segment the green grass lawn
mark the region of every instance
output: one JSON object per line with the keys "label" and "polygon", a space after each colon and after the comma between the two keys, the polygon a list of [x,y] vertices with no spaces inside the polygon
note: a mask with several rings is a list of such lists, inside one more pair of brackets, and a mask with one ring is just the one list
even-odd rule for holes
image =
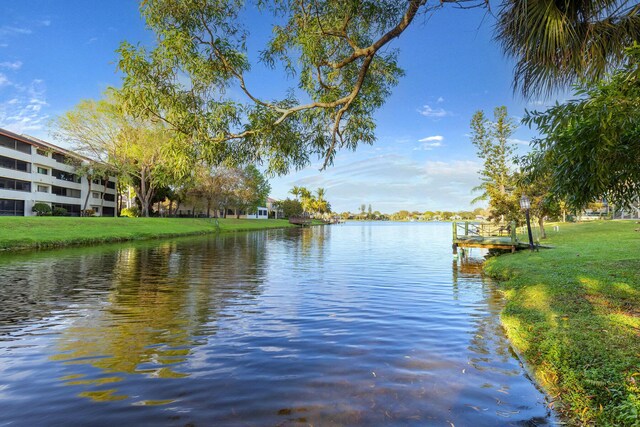
{"label": "green grass lawn", "polygon": [[599,221],[585,224],[559,224],[559,232],[549,231],[549,238],[541,242],[555,247],[532,253],[528,251],[491,258],[485,263],[485,270],[489,275],[502,279],[507,301],[502,320],[512,344],[525,359],[540,384],[556,399],[555,406],[575,424],[620,425],[639,426],[640,422],[640,233],[640,225],[633,221]]}
{"label": "green grass lawn", "polygon": [[[217,231],[215,220],[188,218],[103,218],[43,217],[0,217],[0,250],[13,250],[39,248],[46,248],[70,245],[89,244],[130,240],[146,239],[187,235],[212,233]],[[218,220],[220,232],[245,231],[272,228],[292,227],[287,220],[260,220],[227,218]]]}

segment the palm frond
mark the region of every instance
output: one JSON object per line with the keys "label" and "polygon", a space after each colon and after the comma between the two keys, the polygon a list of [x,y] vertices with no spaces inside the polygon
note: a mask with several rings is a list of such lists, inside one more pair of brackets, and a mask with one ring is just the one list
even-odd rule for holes
{"label": "palm frond", "polygon": [[613,67],[621,65],[624,60],[624,49],[640,39],[640,4],[627,0],[504,0],[495,31],[495,37],[501,45],[505,54],[516,59],[513,85],[515,91],[520,91],[525,97],[536,96],[549,96],[556,90],[584,80],[592,81],[600,78]]}

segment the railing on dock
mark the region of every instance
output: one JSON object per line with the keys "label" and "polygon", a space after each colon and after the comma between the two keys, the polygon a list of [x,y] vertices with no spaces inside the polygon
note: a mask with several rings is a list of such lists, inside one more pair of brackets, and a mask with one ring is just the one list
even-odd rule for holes
{"label": "railing on dock", "polygon": [[515,221],[507,224],[477,223],[467,221],[463,222],[453,222],[453,234],[454,240],[460,237],[503,237],[510,236],[513,242],[517,242],[516,235],[516,226]]}
{"label": "railing on dock", "polygon": [[522,245],[517,238],[515,221],[508,224],[501,224],[481,223],[465,221],[465,222],[452,222],[453,240],[453,249],[456,254],[458,247],[477,247],[505,249],[510,249],[514,251]]}

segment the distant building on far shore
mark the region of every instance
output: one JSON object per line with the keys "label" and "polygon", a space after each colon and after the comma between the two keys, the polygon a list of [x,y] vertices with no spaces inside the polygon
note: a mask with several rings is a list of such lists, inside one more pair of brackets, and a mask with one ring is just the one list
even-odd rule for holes
{"label": "distant building on far shore", "polygon": [[282,209],[278,206],[279,200],[268,197],[267,198],[266,207],[269,219],[270,218],[276,219],[280,219],[284,218],[284,213]]}

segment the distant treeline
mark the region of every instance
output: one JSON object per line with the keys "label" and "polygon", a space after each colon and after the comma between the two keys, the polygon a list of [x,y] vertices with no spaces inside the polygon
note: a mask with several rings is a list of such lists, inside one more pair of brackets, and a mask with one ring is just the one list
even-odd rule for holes
{"label": "distant treeline", "polygon": [[400,221],[437,221],[460,220],[466,220],[485,219],[487,214],[486,210],[482,208],[477,208],[472,211],[426,211],[422,212],[416,211],[401,210],[390,214],[373,211],[370,204],[368,209],[362,204],[359,212],[355,213],[349,212],[344,212],[339,215],[343,219],[363,220]]}

